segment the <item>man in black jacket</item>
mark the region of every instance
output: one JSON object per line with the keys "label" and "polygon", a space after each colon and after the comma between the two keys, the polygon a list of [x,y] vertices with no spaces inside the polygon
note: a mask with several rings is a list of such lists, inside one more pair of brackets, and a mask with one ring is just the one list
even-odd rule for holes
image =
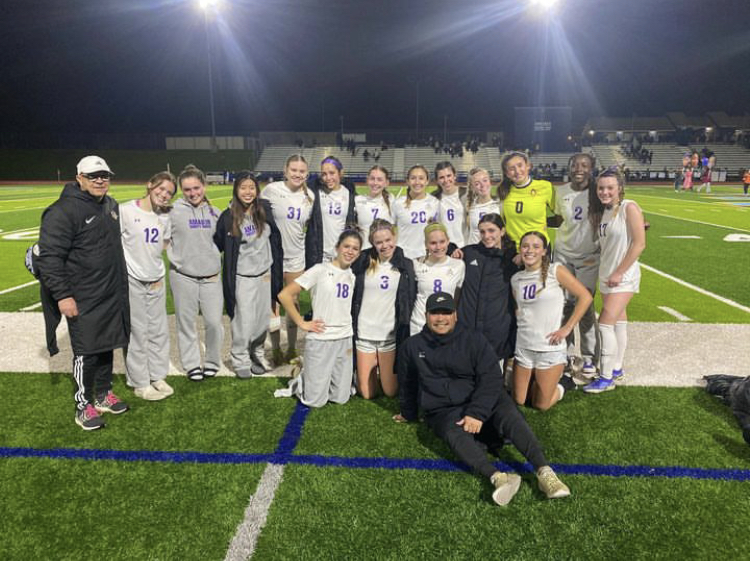
{"label": "man in black jacket", "polygon": [[448,293],[438,292],[429,297],[426,304],[426,325],[420,333],[408,339],[402,348],[398,365],[401,413],[393,418],[398,422],[418,420],[418,406],[424,411],[426,422],[436,435],[445,441],[458,458],[479,473],[490,479],[495,488],[491,498],[499,505],[508,505],[521,485],[520,475],[501,472],[488,460],[485,449],[477,442],[476,437],[489,442],[502,442],[503,437],[509,439],[534,467],[540,489],[549,498],[562,498],[570,495],[568,487],[559,480],[547,461],[541,447],[531,429],[504,388],[497,357],[485,337],[480,333],[457,325],[455,302]]}
{"label": "man in black jacket", "polygon": [[85,430],[95,430],[105,426],[99,413],[121,414],[129,409],[112,391],[113,349],[127,346],[130,327],[127,274],[120,235],[119,206],[107,194],[112,173],[106,162],[98,156],[86,156],[78,163],[76,181],[66,184],[59,199],[46,209],[42,217],[37,264],[42,285],[51,297],[49,309],[45,309],[45,320],[52,323],[62,315],[66,317],[74,357],[73,374],[76,385],[76,423]]}

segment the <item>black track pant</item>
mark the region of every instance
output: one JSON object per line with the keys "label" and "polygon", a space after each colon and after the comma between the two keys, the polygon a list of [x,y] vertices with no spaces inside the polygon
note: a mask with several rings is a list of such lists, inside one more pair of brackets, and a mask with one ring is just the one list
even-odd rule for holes
{"label": "black track pant", "polygon": [[489,478],[497,471],[488,458],[485,449],[477,442],[476,437],[486,442],[499,441],[506,437],[536,469],[548,464],[542,448],[525,419],[510,396],[505,391],[501,391],[501,397],[489,418],[485,421],[479,434],[475,435],[465,432],[463,427],[456,424],[464,415],[464,408],[443,409],[433,414],[428,414],[425,419],[428,425],[439,438],[446,442],[457,457],[477,472]]}
{"label": "black track pant", "polygon": [[112,387],[113,359],[113,350],[91,355],[74,355],[73,362],[73,376],[76,386],[74,395],[77,409],[81,410],[94,401],[94,397],[103,397]]}

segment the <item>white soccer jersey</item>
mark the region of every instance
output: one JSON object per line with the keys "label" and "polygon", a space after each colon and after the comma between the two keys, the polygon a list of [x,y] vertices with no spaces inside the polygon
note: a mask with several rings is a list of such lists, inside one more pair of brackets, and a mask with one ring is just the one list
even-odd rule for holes
{"label": "white soccer jersey", "polygon": [[326,193],[322,188],[319,192],[323,231],[323,260],[332,260],[336,255],[335,245],[340,235],[345,229],[348,210],[350,193],[348,189],[342,186],[337,190]]}
{"label": "white soccer jersey", "polygon": [[464,229],[465,227],[465,213],[464,206],[459,196],[458,190],[454,194],[450,195],[443,193],[440,200],[439,215],[438,219],[446,228],[450,242],[454,243],[460,248],[466,246]]}
{"label": "white soccer jersey", "polygon": [[355,204],[358,226],[363,238],[363,243],[362,250],[368,249],[371,245],[369,241],[369,230],[372,223],[375,219],[383,219],[388,221],[394,223],[391,211],[382,196],[378,196],[374,198],[364,195],[358,195],[355,199]]}
{"label": "white soccer jersey", "polygon": [[270,202],[276,224],[280,230],[284,255],[284,272],[299,272],[305,269],[305,228],[309,219],[315,195],[311,190],[307,190],[307,197],[305,190],[301,188],[295,192],[289,189],[283,181],[267,184],[260,196]]}
{"label": "white soccer jersey", "polygon": [[360,312],[358,318],[358,338],[376,341],[390,340],[394,338],[395,312],[398,283],[400,279],[400,272],[388,262],[378,264],[374,272],[366,271],[364,278],[364,288]]}
{"label": "white soccer jersey", "polygon": [[120,221],[124,254],[129,275],[140,281],[155,281],[161,279],[165,274],[165,269],[162,257],[165,242],[171,238],[171,225],[168,214],[160,214],[142,209],[136,199],[120,205]]}
{"label": "white soccer jersey", "polygon": [[406,206],[407,201],[406,197],[400,197],[392,204],[393,215],[398,231],[398,244],[403,250],[406,257],[413,259],[424,256],[426,252],[425,248],[424,229],[429,222],[437,219],[439,212],[439,200],[428,193],[423,199],[411,200],[410,205]]}
{"label": "white soccer jersey", "polygon": [[329,262],[325,262],[313,266],[294,281],[304,289],[310,291],[311,296],[314,319],[322,319],[325,324],[325,331],[321,333],[308,332],[306,337],[310,339],[331,340],[353,336],[351,312],[351,307],[355,281],[355,277],[350,268],[343,270]]}
{"label": "white soccer jersey", "polygon": [[534,271],[521,270],[511,277],[511,287],[517,307],[517,336],[516,347],[534,351],[565,351],[567,344],[563,339],[557,344],[550,344],[547,335],[561,328],[564,300],[563,290],[556,277],[557,269],[561,265],[553,263],[549,268],[546,280],[546,286],[542,289],[541,269]]}
{"label": "white soccer jersey", "polygon": [[468,222],[467,226],[468,232],[466,237],[467,241],[467,245],[476,244],[480,242],[480,236],[478,226],[480,219],[487,214],[493,213],[500,214],[501,210],[501,203],[492,199],[484,203],[474,203],[469,210],[468,217]]}
{"label": "white soccer jersey", "polygon": [[465,265],[463,261],[448,257],[442,262],[431,265],[420,261],[414,261],[415,276],[417,283],[417,295],[410,322],[410,332],[412,336],[421,331],[426,321],[425,312],[426,301],[431,294],[443,291],[455,296],[456,289],[462,285],[465,274]]}
{"label": "white soccer jersey", "polygon": [[555,254],[559,253],[571,259],[585,259],[599,253],[599,244],[592,234],[588,217],[589,201],[589,190],[577,191],[572,188],[570,182],[556,189],[556,212],[562,216],[564,220],[562,224],[558,229],[555,239],[554,248]]}
{"label": "white soccer jersey", "polygon": [[[605,209],[599,228],[599,239],[601,247],[601,261],[599,271],[599,281],[606,281],[623,260],[632,242],[627,226],[626,215],[626,207],[631,204],[636,205],[634,201],[625,199],[621,202],[615,216],[612,209]],[[631,283],[640,279],[640,267],[637,260],[630,267],[623,276],[621,284]]]}

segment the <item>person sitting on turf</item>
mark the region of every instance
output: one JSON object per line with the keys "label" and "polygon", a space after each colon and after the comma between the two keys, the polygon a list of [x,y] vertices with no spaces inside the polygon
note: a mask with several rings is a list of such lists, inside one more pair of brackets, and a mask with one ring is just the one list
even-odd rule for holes
{"label": "person sitting on turf", "polygon": [[750,445],[750,376],[744,377],[725,375],[709,375],[704,377],[707,383],[706,388],[707,392],[720,398],[731,408],[743,431],[743,438]]}
{"label": "person sitting on turf", "polygon": [[419,406],[423,410],[426,423],[437,436],[444,440],[460,460],[491,481],[495,488],[491,498],[497,505],[508,505],[522,484],[520,475],[498,471],[487,457],[485,450],[477,441],[496,443],[507,437],[534,467],[540,490],[549,498],[562,498],[570,495],[570,490],[557,476],[548,463],[540,445],[528,424],[503,386],[503,378],[496,355],[488,341],[481,333],[458,326],[455,301],[449,293],[437,292],[429,297],[426,304],[426,324],[421,332],[409,338],[401,348],[397,362],[401,412],[393,417],[396,422],[417,421]]}

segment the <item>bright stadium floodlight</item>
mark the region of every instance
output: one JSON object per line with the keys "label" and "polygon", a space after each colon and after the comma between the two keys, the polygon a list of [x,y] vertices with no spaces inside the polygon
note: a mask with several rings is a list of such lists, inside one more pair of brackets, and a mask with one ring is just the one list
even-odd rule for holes
{"label": "bright stadium floodlight", "polygon": [[546,10],[550,10],[557,4],[558,0],[530,0],[532,5],[537,6],[541,8]]}
{"label": "bright stadium floodlight", "polygon": [[216,153],[217,149],[216,134],[215,116],[214,97],[212,71],[212,61],[210,37],[208,26],[209,11],[216,11],[219,6],[219,0],[199,0],[199,5],[203,12],[204,16],[204,26],[206,37],[206,42],[208,66],[209,97],[210,105],[211,131],[211,151]]}

